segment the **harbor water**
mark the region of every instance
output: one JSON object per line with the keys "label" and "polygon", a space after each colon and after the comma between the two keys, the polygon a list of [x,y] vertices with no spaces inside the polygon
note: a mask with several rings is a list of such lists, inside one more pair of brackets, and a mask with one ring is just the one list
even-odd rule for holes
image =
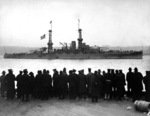
{"label": "harbor water", "polygon": [[101,69],[101,71],[107,71],[108,68],[113,69],[122,69],[125,74],[127,73],[129,67],[133,68],[137,67],[141,73],[145,76],[145,72],[146,70],[150,70],[150,56],[143,56],[143,59],[97,59],[91,60],[93,59],[85,60],[65,60],[57,59],[53,60],[43,59],[4,59],[2,55],[0,57],[0,71],[1,73],[4,69],[7,72],[8,69],[12,68],[14,73],[16,76],[19,72],[19,70],[28,69],[29,73],[31,71],[35,73],[36,75],[37,71],[37,70],[41,70],[45,69],[50,70],[50,74],[53,74],[53,69],[62,70],[65,66],[67,70],[67,72],[72,69],[76,69],[77,71],[83,69],[84,69],[85,73],[86,75],[88,71],[88,68],[92,68],[92,71],[96,70]]}

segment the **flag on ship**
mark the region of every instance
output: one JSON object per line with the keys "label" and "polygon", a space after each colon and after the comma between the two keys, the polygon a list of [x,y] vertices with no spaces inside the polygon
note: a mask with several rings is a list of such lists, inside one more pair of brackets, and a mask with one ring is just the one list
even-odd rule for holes
{"label": "flag on ship", "polygon": [[45,34],[41,36],[41,39],[45,39],[46,35]]}
{"label": "flag on ship", "polygon": [[52,21],[52,19],[50,22],[51,25]]}

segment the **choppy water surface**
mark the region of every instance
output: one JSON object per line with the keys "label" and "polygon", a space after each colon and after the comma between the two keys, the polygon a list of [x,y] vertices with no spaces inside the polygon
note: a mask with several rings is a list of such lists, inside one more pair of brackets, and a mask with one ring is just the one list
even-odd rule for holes
{"label": "choppy water surface", "polygon": [[46,69],[50,70],[51,75],[52,73],[52,69],[57,68],[55,69],[62,70],[65,66],[67,69],[67,71],[71,69],[78,69],[76,70],[84,69],[86,74],[89,71],[87,70],[89,67],[92,68],[93,71],[99,69],[103,70],[107,70],[108,68],[119,69],[123,69],[124,74],[125,73],[127,72],[129,67],[135,68],[133,67],[138,67],[139,71],[144,75],[146,70],[150,70],[150,56],[144,56],[143,59],[101,59],[91,60],[93,59],[87,60],[62,60],[58,59],[54,60],[40,59],[4,59],[3,56],[0,56],[0,72],[4,70],[8,71],[7,70],[7,69],[12,68],[14,72],[14,74],[18,74],[19,69],[20,70],[27,69],[30,71],[34,71],[32,72],[36,73],[38,69],[39,70]]}

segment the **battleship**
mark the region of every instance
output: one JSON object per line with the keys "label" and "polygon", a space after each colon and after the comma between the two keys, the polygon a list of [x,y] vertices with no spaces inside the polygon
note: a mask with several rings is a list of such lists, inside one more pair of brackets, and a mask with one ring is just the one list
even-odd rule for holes
{"label": "battleship", "polygon": [[[83,43],[82,33],[82,29],[79,26],[79,20],[78,23],[78,32],[79,36],[77,40],[78,41],[78,45],[76,45],[76,41],[72,41],[69,47],[67,44],[68,43],[59,43],[63,46],[62,47],[61,49],[57,49],[53,48],[52,35],[52,24],[51,25],[51,29],[48,31],[49,33],[48,47],[44,47],[39,49],[40,50],[33,50],[28,53],[6,53],[4,54],[4,58],[22,59],[142,59],[143,55],[143,51],[137,51],[129,50],[131,51],[115,50],[109,50],[109,49],[105,47],[101,47],[95,46],[97,47],[90,47],[92,46],[85,44],[87,43]],[[52,22],[52,21],[50,22],[51,24]],[[43,37],[42,35],[42,37],[41,40]]]}

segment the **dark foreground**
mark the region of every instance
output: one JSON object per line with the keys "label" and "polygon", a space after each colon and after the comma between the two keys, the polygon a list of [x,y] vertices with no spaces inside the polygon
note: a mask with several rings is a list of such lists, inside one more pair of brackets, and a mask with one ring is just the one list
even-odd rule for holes
{"label": "dark foreground", "polygon": [[11,100],[5,100],[0,98],[0,116],[146,116],[146,114],[139,112],[138,112],[133,109],[127,110],[128,105],[129,106],[133,107],[133,102],[125,100],[121,101],[108,101],[100,99],[98,103],[91,103],[91,101],[90,99],[82,100],[71,100],[67,99],[63,100],[59,100],[54,98],[49,100],[44,101],[42,100],[30,100],[30,102],[24,102],[16,100],[17,99]]}

